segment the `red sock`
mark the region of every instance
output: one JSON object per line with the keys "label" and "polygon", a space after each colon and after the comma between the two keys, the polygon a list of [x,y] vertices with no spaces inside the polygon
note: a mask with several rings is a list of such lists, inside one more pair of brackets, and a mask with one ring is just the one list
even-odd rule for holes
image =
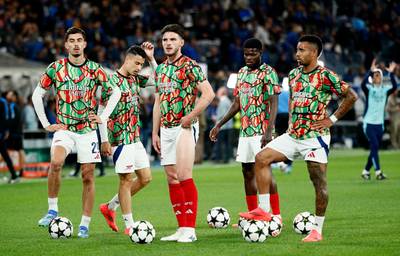
{"label": "red sock", "polygon": [[185,213],[187,222],[186,223],[186,227],[193,227],[193,229],[196,225],[197,210],[198,202],[198,194],[196,186],[193,180],[194,179],[188,179],[180,182],[183,192],[184,190],[185,204],[185,209],[186,209]]}
{"label": "red sock", "polygon": [[257,195],[246,195],[246,200],[248,211],[251,211],[257,208],[258,206],[258,200]]}
{"label": "red sock", "polygon": [[179,227],[186,227],[186,223],[187,223],[186,219],[186,215],[184,214],[186,209],[184,204],[185,200],[184,192],[181,186],[181,184],[168,184],[169,188],[169,193],[170,199]]}
{"label": "red sock", "polygon": [[279,196],[279,194],[277,193],[275,194],[270,194],[270,203],[273,216],[274,215],[279,215],[280,213]]}

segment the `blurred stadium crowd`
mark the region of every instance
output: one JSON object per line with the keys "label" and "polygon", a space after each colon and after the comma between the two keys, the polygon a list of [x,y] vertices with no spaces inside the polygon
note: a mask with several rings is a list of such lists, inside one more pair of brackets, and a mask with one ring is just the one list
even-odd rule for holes
{"label": "blurred stadium crowd", "polygon": [[[86,30],[88,45],[86,51],[88,58],[114,70],[119,67],[123,54],[129,45],[141,43],[148,40],[158,45],[155,55],[158,62],[164,60],[159,31],[167,23],[181,23],[186,29],[186,43],[182,53],[200,62],[206,63],[208,68],[208,77],[215,90],[225,85],[229,74],[238,70],[243,64],[242,42],[253,36],[264,42],[265,50],[262,60],[275,68],[282,80],[296,64],[295,53],[298,38],[303,34],[312,33],[318,34],[324,41],[324,50],[321,58],[327,67],[331,68],[341,75],[358,93],[362,78],[369,68],[372,60],[376,57],[383,66],[392,61],[400,62],[400,2],[391,0],[371,1],[354,0],[350,2],[343,0],[299,1],[277,0],[223,0],[219,1],[201,0],[128,1],[60,0],[0,0],[0,52],[6,52],[27,59],[47,64],[66,55],[64,48],[64,33],[68,27],[77,26]],[[214,124],[218,106],[218,98],[210,106],[205,114],[204,123],[205,136]],[[151,95],[144,102],[143,126],[143,133],[148,140],[151,118],[147,113],[151,113]],[[352,121],[359,120],[362,116],[364,102],[360,101],[348,118]],[[221,153],[213,152],[212,145],[206,142],[205,157],[211,159],[222,160]],[[398,98],[394,96],[394,113],[400,112],[400,104]],[[53,98],[47,107],[51,113]],[[397,67],[396,76],[400,78],[400,71]],[[20,102],[21,110],[26,103]],[[239,128],[234,124],[232,129]]]}

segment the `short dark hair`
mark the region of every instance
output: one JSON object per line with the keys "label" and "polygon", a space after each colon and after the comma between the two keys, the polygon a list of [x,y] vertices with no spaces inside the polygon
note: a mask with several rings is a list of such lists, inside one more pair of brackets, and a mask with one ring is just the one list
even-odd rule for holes
{"label": "short dark hair", "polygon": [[161,35],[163,35],[167,32],[173,32],[177,34],[183,39],[184,37],[184,33],[185,33],[184,29],[181,25],[177,24],[168,24],[170,25],[166,25],[161,31]]}
{"label": "short dark hair", "polygon": [[248,39],[244,42],[243,47],[244,48],[253,48],[257,49],[261,51],[263,47],[262,42],[256,38],[251,38],[249,39]]}
{"label": "short dark hair", "polygon": [[76,27],[70,27],[66,32],[64,38],[65,43],[68,39],[69,35],[74,34],[82,34],[83,37],[86,42],[86,34],[84,30],[80,28]]}
{"label": "short dark hair", "polygon": [[137,45],[134,45],[132,46],[126,51],[126,55],[132,54],[133,55],[138,55],[144,58],[145,60],[146,58],[147,57],[145,52],[141,47]]}
{"label": "short dark hair", "polygon": [[299,42],[307,42],[313,44],[317,47],[318,51],[318,57],[321,53],[323,48],[323,44],[321,38],[316,35],[303,35],[299,40]]}

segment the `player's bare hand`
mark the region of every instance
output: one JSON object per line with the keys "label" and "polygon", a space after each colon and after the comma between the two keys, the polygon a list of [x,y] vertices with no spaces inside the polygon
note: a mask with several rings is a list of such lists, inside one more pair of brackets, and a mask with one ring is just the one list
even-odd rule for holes
{"label": "player's bare hand", "polygon": [[145,51],[147,57],[151,60],[154,58],[154,45],[150,42],[146,41],[141,44],[141,48]]}
{"label": "player's bare hand", "polygon": [[54,124],[47,126],[45,129],[46,131],[51,132],[55,132],[61,130],[67,130],[67,125],[61,124]]}
{"label": "player's bare hand", "polygon": [[388,72],[393,73],[397,65],[393,60],[389,65],[390,66],[385,68]]}
{"label": "player's bare hand", "polygon": [[102,122],[101,118],[93,112],[90,112],[88,117],[89,117],[90,122],[92,123],[96,123],[101,124]]}
{"label": "player's bare hand", "polygon": [[317,121],[312,125],[312,128],[317,130],[320,131],[324,129],[329,128],[333,125],[333,122],[329,119],[331,118],[325,118],[325,119]]}
{"label": "player's bare hand", "polygon": [[266,133],[262,136],[261,141],[261,148],[264,148],[268,143],[272,141],[273,138],[272,133]]}
{"label": "player's bare hand", "polygon": [[152,134],[152,143],[155,150],[159,155],[161,153],[161,149],[160,136],[159,138],[158,134]]}
{"label": "player's bare hand", "polygon": [[372,62],[371,66],[370,70],[371,68],[371,71],[375,70],[377,68],[376,63],[376,58],[374,58]]}
{"label": "player's bare hand", "polygon": [[105,142],[101,143],[101,154],[105,156],[111,156],[112,154],[111,144],[108,142]]}
{"label": "player's bare hand", "polygon": [[209,136],[210,140],[214,142],[218,141],[217,140],[217,136],[220,130],[220,127],[218,126],[214,126],[211,130]]}
{"label": "player's bare hand", "polygon": [[191,126],[191,121],[192,121],[190,117],[191,116],[184,116],[183,118],[182,116],[180,123],[181,123],[181,127],[187,129],[189,129]]}

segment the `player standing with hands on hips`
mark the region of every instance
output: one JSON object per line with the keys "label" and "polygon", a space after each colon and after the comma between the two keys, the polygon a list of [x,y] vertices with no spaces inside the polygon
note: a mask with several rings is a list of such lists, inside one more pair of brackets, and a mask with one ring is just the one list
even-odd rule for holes
{"label": "player standing with hands on hips", "polygon": [[[71,27],[66,31],[64,44],[69,57],[51,63],[47,68],[33,94],[32,99],[35,110],[43,127],[49,132],[54,132],[51,148],[51,163],[48,178],[48,213],[38,222],[39,226],[48,226],[52,219],[58,216],[58,195],[61,183],[61,174],[65,159],[72,150],[76,148],[78,157],[77,161],[81,164],[83,188],[82,197],[82,205],[83,211],[78,233],[78,237],[86,239],[89,235],[89,226],[94,202],[95,190],[94,175],[95,163],[101,161],[98,139],[96,133],[97,123],[106,123],[121,95],[120,89],[113,86],[101,65],[87,59],[83,53],[87,45],[85,32],[81,28]],[[43,104],[43,96],[52,88],[56,91],[56,106],[57,123],[51,125],[46,116]],[[106,91],[111,90],[112,94],[103,112],[99,117],[95,113],[97,105],[95,97],[98,87]]]}

